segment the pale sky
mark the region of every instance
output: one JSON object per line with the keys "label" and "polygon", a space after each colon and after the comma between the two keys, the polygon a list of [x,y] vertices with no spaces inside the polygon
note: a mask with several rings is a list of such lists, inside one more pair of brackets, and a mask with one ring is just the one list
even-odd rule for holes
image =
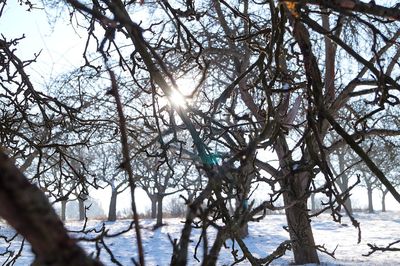
{"label": "pale sky", "polygon": [[49,24],[46,14],[44,10],[35,9],[31,12],[27,12],[25,6],[21,6],[14,1],[8,1],[3,15],[0,21],[0,32],[8,39],[19,37],[25,34],[26,38],[19,43],[17,53],[21,58],[28,59],[32,58],[34,53],[38,53],[42,50],[41,54],[30,73],[33,82],[37,83],[46,82],[46,83],[60,73],[67,71],[77,65],[81,64],[83,61],[81,56],[84,45],[85,35],[80,36],[68,25],[69,21],[64,18],[59,18],[53,26],[54,30]]}
{"label": "pale sky", "polygon": [[[68,19],[62,18],[58,19],[54,25],[50,26],[44,10],[34,10],[30,13],[25,11],[25,7],[18,4],[14,1],[8,1],[8,4],[0,21],[0,32],[9,40],[16,37],[21,37],[24,33],[26,37],[17,47],[17,55],[23,59],[33,58],[33,54],[43,50],[37,62],[32,65],[28,72],[37,89],[44,90],[49,83],[58,75],[69,71],[83,64],[82,54],[86,39],[86,33],[81,31],[81,37],[69,24]],[[353,190],[353,207],[367,207],[367,199],[366,190],[361,187]],[[143,212],[150,207],[150,202],[143,190],[137,190],[137,196],[138,198],[137,203],[139,212]],[[107,213],[109,193],[109,188],[105,191],[95,191],[92,196],[100,200]],[[129,208],[130,195],[127,191],[118,198],[119,203],[118,210]],[[390,210],[400,210],[400,204],[396,202],[390,194],[387,195],[387,208]],[[380,210],[380,198],[379,193],[376,189],[374,196],[375,210]],[[265,191],[259,191],[254,194],[260,197],[265,196]]]}

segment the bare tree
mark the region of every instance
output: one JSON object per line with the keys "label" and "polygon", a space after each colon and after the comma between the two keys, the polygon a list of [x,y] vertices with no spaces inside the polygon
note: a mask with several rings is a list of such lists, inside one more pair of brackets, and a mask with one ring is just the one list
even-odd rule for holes
{"label": "bare tree", "polygon": [[[396,177],[397,170],[397,166],[393,166],[393,161],[396,161],[397,156],[397,145],[389,139],[382,138],[380,139],[375,139],[369,146],[369,151],[370,155],[374,160],[381,168],[385,170],[386,175],[388,179],[393,185],[393,186],[397,186],[398,180]],[[365,187],[367,191],[368,203],[368,213],[374,213],[373,198],[373,191],[379,189],[382,193],[381,203],[382,205],[382,211],[386,211],[385,198],[389,190],[368,170],[365,165],[357,165],[354,169],[361,174],[362,180],[361,184]]]}
{"label": "bare tree", "polygon": [[[157,161],[149,167],[167,166],[188,155],[196,166],[205,184],[200,191],[186,201],[188,209],[180,238],[173,241],[172,265],[186,265],[192,228],[202,228],[203,265],[215,265],[220,251],[227,239],[232,238],[244,253],[242,259],[232,250],[234,262],[247,260],[254,265],[267,264],[291,249],[296,264],[319,263],[317,251],[327,252],[314,241],[307,203],[311,194],[320,193],[328,200],[321,211],[330,210],[335,221],[341,222],[341,209],[346,211],[355,227],[360,228],[345,203],[351,188],[339,188],[336,176],[329,165],[329,156],[340,148],[349,147],[400,203],[400,194],[366,149],[366,142],[377,136],[386,138],[400,135],[394,116],[384,121],[387,111],[397,107],[399,84],[396,76],[400,54],[397,50],[400,16],[397,8],[358,1],[272,1],[258,2],[246,1],[164,1],[136,3],[132,1],[93,1],[89,4],[75,0],[56,3],[67,6],[73,25],[88,30],[87,41],[83,56],[86,64],[77,72],[91,70],[96,78],[107,80],[107,85],[99,86],[115,121],[107,121],[107,130],[114,129],[121,142],[120,167],[125,171],[131,192],[133,217],[139,252],[138,261],[144,266],[145,260],[134,194],[140,179],[134,176],[138,156],[143,153]],[[264,219],[267,210],[285,210],[290,240],[283,242],[274,253],[261,259],[253,255],[244,241],[248,222]],[[54,149],[61,159],[57,165],[68,165],[67,170],[61,172],[61,176],[82,177],[71,162],[69,146],[88,143],[96,129],[91,123],[85,138],[76,137],[65,145],[50,142],[49,150]],[[42,119],[33,122],[50,127],[51,123],[39,106],[57,107],[60,124],[75,121],[66,105],[52,98],[38,98],[28,84],[29,97],[24,97],[38,104]],[[251,188],[255,181],[267,184],[273,192],[256,205],[251,199]],[[141,23],[130,15],[140,7],[161,14]],[[185,76],[197,77],[193,88],[188,94],[178,88],[178,79]],[[207,230],[210,226],[217,230],[217,236],[213,243],[208,243]],[[275,166],[260,151],[269,149],[278,162]],[[325,179],[322,185],[314,182],[318,172]],[[79,123],[71,131],[77,133],[83,120],[76,119]],[[25,135],[21,134],[30,147],[37,148]],[[170,176],[168,168],[161,172],[165,178]],[[95,184],[87,180],[81,183],[86,187]],[[232,211],[227,207],[232,200],[236,202]],[[6,137],[22,136],[9,131]],[[37,170],[47,166],[39,160]],[[18,64],[13,64],[22,76],[23,72]],[[12,150],[19,150],[7,139]],[[345,64],[356,67],[350,71]],[[171,104],[161,104],[166,98]],[[37,179],[44,175],[38,170]],[[345,56],[348,63],[340,62]],[[1,45],[7,53],[7,45]]]}
{"label": "bare tree", "polygon": [[120,151],[115,144],[102,144],[101,146],[93,147],[96,154],[96,160],[93,160],[91,166],[91,170],[98,180],[105,183],[109,187],[111,188],[111,193],[109,205],[108,216],[108,221],[116,221],[117,217],[117,199],[118,195],[125,191],[129,187],[127,183],[127,178],[120,166]]}
{"label": "bare tree", "polygon": [[163,201],[165,197],[175,194],[181,191],[180,184],[182,179],[185,179],[189,170],[190,166],[188,167],[175,161],[176,162],[160,162],[158,158],[136,158],[136,177],[140,180],[139,183],[141,187],[146,193],[150,199],[152,204],[151,214],[152,218],[156,218],[156,223],[153,228],[157,228],[163,226]]}

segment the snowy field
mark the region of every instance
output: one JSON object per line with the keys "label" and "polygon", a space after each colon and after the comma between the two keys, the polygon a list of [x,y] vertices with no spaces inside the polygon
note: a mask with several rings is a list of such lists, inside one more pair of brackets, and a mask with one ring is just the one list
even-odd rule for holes
{"label": "snowy field", "polygon": [[[320,254],[321,265],[400,265],[400,252],[377,252],[369,257],[361,256],[369,251],[367,243],[372,243],[383,246],[400,238],[400,212],[390,212],[373,214],[357,213],[355,216],[361,224],[362,234],[362,243],[357,244],[357,231],[346,218],[344,221],[348,226],[332,222],[329,215],[324,215],[313,220],[312,224],[317,245],[324,245],[330,251],[336,248],[336,260],[325,254]],[[180,233],[182,219],[165,219],[167,225],[153,232],[152,228],[153,220],[142,220],[142,232],[147,265],[169,265],[172,247],[168,235],[176,239]],[[288,238],[288,234],[282,228],[285,224],[285,215],[270,215],[258,223],[249,223],[250,236],[244,240],[255,256],[262,257],[267,255],[274,250],[280,243]],[[104,242],[112,250],[115,257],[122,265],[132,265],[131,257],[136,258],[134,231],[130,230],[116,238],[109,238]],[[106,222],[104,226],[112,233],[122,231],[129,227],[130,221],[123,220],[114,223]],[[27,244],[25,246],[20,257],[15,265],[30,265],[33,257]],[[218,265],[230,265],[233,261],[230,249],[223,249],[219,258]],[[199,231],[194,231],[192,238],[192,243],[189,265],[201,265],[193,258],[194,250],[198,238]],[[287,265],[292,263],[292,254],[289,250],[287,254],[275,261],[272,265]],[[0,224],[0,231],[1,235],[13,236],[13,231],[4,224]],[[102,251],[100,256],[105,265],[113,265],[108,254]],[[83,224],[76,222],[68,222],[67,227],[72,230],[79,230]],[[83,242],[83,246],[89,252],[95,252],[94,242]],[[99,221],[90,221],[87,228],[101,228],[103,223]],[[11,248],[17,253],[22,239],[18,238],[13,241]],[[4,252],[8,244],[0,238],[0,254]],[[6,256],[2,256],[0,260],[1,265],[7,265]],[[227,240],[226,245],[232,248],[232,242]],[[210,232],[210,241],[216,232]],[[238,265],[249,265],[249,262],[243,262]],[[88,236],[95,236],[94,232]],[[201,247],[197,253],[201,254]]]}

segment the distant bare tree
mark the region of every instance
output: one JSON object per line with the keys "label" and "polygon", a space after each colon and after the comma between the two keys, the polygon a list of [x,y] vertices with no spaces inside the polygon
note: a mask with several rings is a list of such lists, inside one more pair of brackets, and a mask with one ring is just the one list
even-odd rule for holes
{"label": "distant bare tree", "polygon": [[174,162],[160,162],[158,158],[136,158],[136,176],[139,180],[139,185],[146,193],[150,199],[152,204],[151,211],[151,217],[156,219],[156,223],[153,228],[157,228],[163,226],[163,209],[164,211],[163,202],[164,198],[182,191],[180,187],[181,180],[185,179],[190,167],[185,167],[185,165]]}
{"label": "distant bare tree", "polygon": [[111,193],[109,205],[108,216],[108,221],[116,221],[117,217],[117,199],[118,195],[125,191],[129,187],[126,176],[122,169],[120,164],[121,160],[120,155],[120,149],[114,144],[103,144],[93,148],[96,158],[90,165],[92,171],[95,176],[100,182],[104,182],[107,186],[111,188]]}

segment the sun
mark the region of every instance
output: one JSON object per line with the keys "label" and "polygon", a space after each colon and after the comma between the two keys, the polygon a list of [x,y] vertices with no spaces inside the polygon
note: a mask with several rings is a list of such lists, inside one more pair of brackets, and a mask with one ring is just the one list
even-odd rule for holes
{"label": "sun", "polygon": [[162,97],[159,100],[160,106],[164,106],[168,104],[169,105],[175,108],[187,109],[188,107],[191,103],[191,96],[196,86],[196,82],[195,79],[185,78],[181,78],[176,80],[176,86],[171,86],[170,89],[170,94]]}
{"label": "sun", "polygon": [[186,109],[188,105],[188,102],[186,98],[181,92],[179,89],[172,88],[171,90],[171,94],[169,95],[168,96],[169,103],[173,106],[177,108],[182,108]]}

